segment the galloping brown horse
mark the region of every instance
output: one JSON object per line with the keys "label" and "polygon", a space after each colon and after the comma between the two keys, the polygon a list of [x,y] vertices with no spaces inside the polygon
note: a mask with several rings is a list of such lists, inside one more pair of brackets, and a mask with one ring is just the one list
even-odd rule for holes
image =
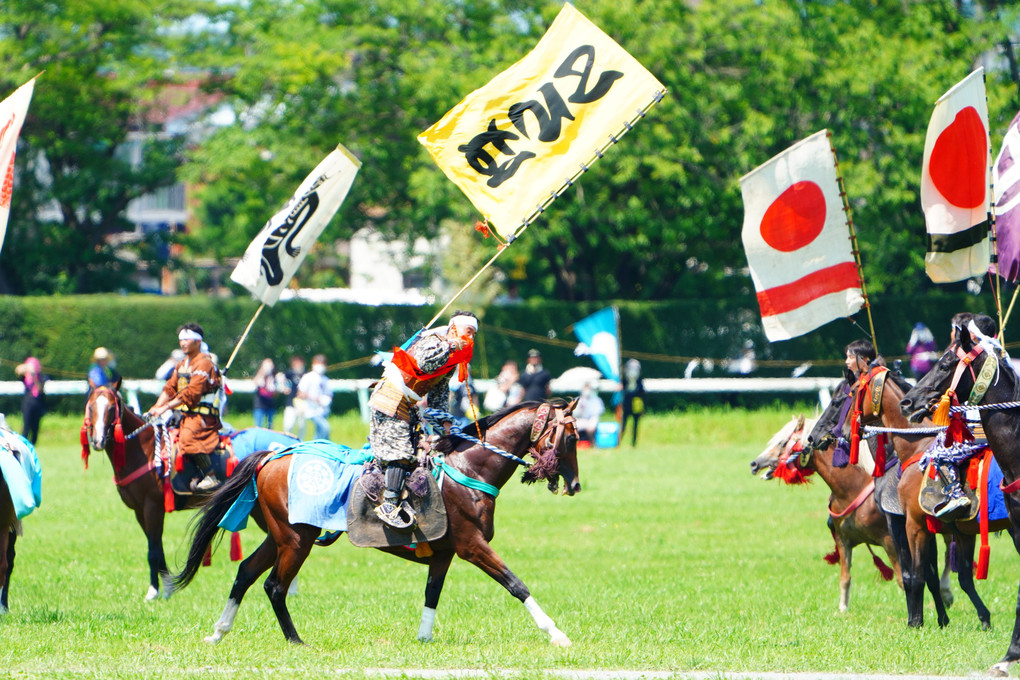
{"label": "galloping brown horse", "polygon": [[[241,493],[255,482],[258,502],[251,516],[268,528],[267,540],[240,565],[224,610],[207,641],[217,642],[230,630],[244,594],[260,575],[272,567],[264,586],[285,637],[290,642],[301,643],[286,604],[287,589],[312,548],[321,529],[307,524],[291,524],[288,520],[288,460],[268,460],[271,454],[256,454],[241,463],[227,483],[211,497],[198,516],[186,565],[174,582],[182,589],[196,574],[203,556],[219,531],[218,524]],[[549,634],[554,645],[569,646],[570,640],[540,608],[523,582],[513,574],[488,543],[493,538],[495,497],[446,477],[441,489],[448,520],[447,532],[441,539],[429,543],[434,554],[421,557],[402,547],[380,549],[429,566],[424,608],[417,639],[431,641],[436,608],[454,554],[476,565],[523,603],[540,629]],[[576,431],[572,414],[576,400],[568,404],[527,402],[486,417],[468,428],[468,433],[517,458],[529,452],[537,459],[524,474],[524,481],[547,479],[554,492],[562,475],[566,494],[572,495],[581,490],[577,472]],[[499,489],[511,479],[519,463],[472,441],[453,435],[440,440],[436,448],[445,452],[445,463],[461,474]]]}
{"label": "galloping brown horse", "polygon": [[[116,392],[103,385],[93,390],[86,403],[82,433],[83,458],[87,461],[89,446],[96,451],[105,450],[114,469],[114,482],[124,504],[135,512],[136,519],[146,535],[148,546],[147,556],[150,573],[149,588],[145,597],[147,601],[159,598],[161,582],[163,598],[170,598],[173,589],[163,549],[162,538],[166,508],[163,484],[157,475],[155,455],[156,430],[124,405]],[[174,494],[174,509],[181,510],[196,507],[208,496]],[[250,452],[235,449],[234,454],[240,459]]]}

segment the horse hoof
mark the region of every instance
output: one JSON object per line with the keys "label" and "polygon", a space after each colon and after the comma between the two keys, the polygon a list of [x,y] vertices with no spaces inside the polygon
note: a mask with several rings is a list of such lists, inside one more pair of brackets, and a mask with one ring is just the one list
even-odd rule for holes
{"label": "horse hoof", "polygon": [[562,648],[570,647],[573,643],[564,635],[556,637],[551,638],[551,644],[558,647],[564,647]]}
{"label": "horse hoof", "polygon": [[992,625],[990,621],[991,620],[982,620],[981,623],[981,630],[984,631],[988,631],[992,629]]}
{"label": "horse hoof", "polygon": [[8,608],[2,605],[0,605],[0,616],[7,614],[9,612]]}
{"label": "horse hoof", "polygon": [[205,643],[213,644],[217,644],[222,638],[222,636],[218,634],[212,634],[214,635],[207,636],[203,639]]}
{"label": "horse hoof", "polygon": [[987,675],[990,677],[1008,677],[1009,673],[1009,663],[1005,662],[1001,662],[994,665],[988,670]]}
{"label": "horse hoof", "polygon": [[417,639],[419,642],[426,643],[430,643],[434,640],[433,639],[431,635],[427,635],[429,636],[418,636]]}
{"label": "horse hoof", "polygon": [[149,602],[156,600],[159,596],[159,592],[155,587],[150,586],[145,596],[144,601]]}

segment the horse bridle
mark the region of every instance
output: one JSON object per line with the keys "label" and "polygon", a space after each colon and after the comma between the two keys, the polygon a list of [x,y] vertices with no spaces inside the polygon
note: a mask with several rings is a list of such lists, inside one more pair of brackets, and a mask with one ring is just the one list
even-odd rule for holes
{"label": "horse bridle", "polygon": [[[531,431],[529,451],[536,458],[547,454],[551,449],[559,457],[560,445],[562,440],[567,431],[569,425],[575,424],[576,420],[572,415],[564,413],[564,408],[547,403],[543,403],[538,409]],[[550,415],[554,417],[550,422]]]}
{"label": "horse bridle", "polygon": [[[93,391],[93,395],[102,391],[108,396],[114,406],[114,416],[111,423],[107,424],[106,431],[109,431],[112,425],[112,438],[114,442],[113,463],[116,471],[122,469],[125,463],[125,445],[126,439],[124,434],[120,416],[121,403],[116,394],[108,386],[97,386]],[[80,434],[80,441],[82,448],[82,458],[85,468],[88,469],[88,461],[91,449],[89,435],[92,425],[89,408],[86,410]]]}

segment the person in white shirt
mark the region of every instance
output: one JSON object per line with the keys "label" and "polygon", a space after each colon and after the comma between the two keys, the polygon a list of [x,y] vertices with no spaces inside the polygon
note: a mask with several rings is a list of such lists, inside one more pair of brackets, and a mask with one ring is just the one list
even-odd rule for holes
{"label": "person in white shirt", "polygon": [[604,402],[599,396],[594,384],[589,382],[584,385],[578,403],[573,412],[575,419],[578,434],[580,441],[594,442],[598,422],[605,410]]}
{"label": "person in white shirt", "polygon": [[[326,357],[319,353],[312,358],[312,370],[301,377],[297,389],[297,398],[303,401],[305,418],[313,423],[316,439],[328,439],[330,432],[330,426],[328,420],[332,398],[332,393],[326,375]],[[305,433],[297,432],[299,437]]]}

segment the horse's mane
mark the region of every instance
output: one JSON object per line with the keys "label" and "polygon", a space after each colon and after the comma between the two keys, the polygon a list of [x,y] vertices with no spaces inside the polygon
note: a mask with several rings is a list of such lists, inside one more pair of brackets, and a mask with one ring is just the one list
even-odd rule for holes
{"label": "horse's mane", "polygon": [[911,390],[913,386],[902,374],[897,371],[890,369],[887,373],[888,378],[892,380],[895,385],[901,389],[904,394]]}
{"label": "horse's mane", "polygon": [[[545,402],[537,401],[524,401],[512,406],[501,409],[492,414],[480,418],[477,422],[477,428],[475,422],[470,423],[461,429],[466,435],[474,437],[481,438],[489,428],[493,426],[504,418],[520,410],[531,408],[536,408]],[[462,436],[450,434],[447,438],[455,445],[462,441],[466,441]]]}

